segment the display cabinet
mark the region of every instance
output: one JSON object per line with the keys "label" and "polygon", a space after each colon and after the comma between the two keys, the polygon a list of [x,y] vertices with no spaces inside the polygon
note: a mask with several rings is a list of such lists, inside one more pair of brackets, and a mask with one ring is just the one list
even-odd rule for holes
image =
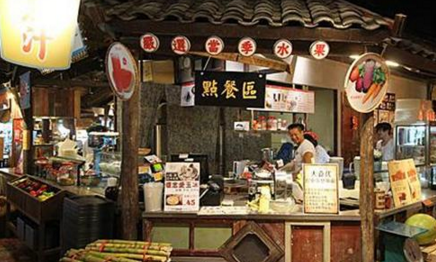
{"label": "display cabinet", "polygon": [[422,166],[426,165],[427,161],[428,151],[428,132],[427,125],[421,124],[423,125],[397,125],[395,128],[395,142],[396,158],[397,160],[410,158],[414,159],[416,166]]}

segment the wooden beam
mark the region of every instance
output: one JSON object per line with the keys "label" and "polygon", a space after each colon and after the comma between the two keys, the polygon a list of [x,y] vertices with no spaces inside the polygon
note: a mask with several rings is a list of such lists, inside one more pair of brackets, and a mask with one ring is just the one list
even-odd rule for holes
{"label": "wooden beam", "polygon": [[188,54],[194,55],[213,58],[223,60],[238,62],[246,64],[269,68],[284,72],[285,71],[290,73],[291,71],[289,65],[285,62],[257,56],[245,57],[240,55],[236,53],[222,53],[218,55],[212,56],[205,52],[197,52],[193,51]]}
{"label": "wooden beam", "polygon": [[373,169],[374,165],[373,154],[374,148],[373,144],[374,122],[373,113],[363,115],[363,119],[367,119],[361,131],[360,154],[361,161],[360,164],[360,207],[359,205],[361,220],[361,232],[362,254],[362,262],[371,262],[375,261],[375,254],[374,213],[374,178]]}
{"label": "wooden beam", "polygon": [[138,235],[137,229],[137,225],[139,221],[138,180],[138,166],[139,128],[139,117],[140,113],[139,106],[139,92],[140,86],[138,85],[130,100],[122,102],[122,153],[121,176],[121,194],[118,200],[121,211],[122,238],[128,240],[137,240]]}
{"label": "wooden beam", "polygon": [[390,36],[390,30],[384,28],[371,31],[363,29],[350,28],[345,30],[341,29],[317,27],[318,28],[308,28],[301,26],[296,26],[274,27],[264,25],[248,26],[244,26],[237,24],[226,24],[216,25],[208,23],[192,23],[186,24],[173,21],[161,21],[157,22],[149,20],[135,20],[129,21],[113,20],[108,24],[116,34],[120,36],[139,36],[147,32],[153,33],[159,36],[170,36],[183,35],[189,37],[208,37],[212,35],[217,35],[224,39],[232,38],[239,39],[244,36],[248,36],[258,40],[262,39],[275,41],[282,38],[286,38],[292,41],[297,40],[312,41],[321,39],[330,42],[341,42],[365,44],[377,44],[386,38]]}
{"label": "wooden beam", "polygon": [[401,65],[409,67],[420,70],[420,71],[429,72],[436,74],[436,62],[426,58],[419,55],[415,55],[405,50],[392,46],[387,46],[383,56],[387,60],[391,60],[396,62]]}
{"label": "wooden beam", "polygon": [[109,83],[105,82],[99,82],[87,80],[63,80],[57,79],[41,78],[39,79],[35,79],[32,84],[33,86],[46,87],[76,87],[97,88],[106,88],[110,89]]}

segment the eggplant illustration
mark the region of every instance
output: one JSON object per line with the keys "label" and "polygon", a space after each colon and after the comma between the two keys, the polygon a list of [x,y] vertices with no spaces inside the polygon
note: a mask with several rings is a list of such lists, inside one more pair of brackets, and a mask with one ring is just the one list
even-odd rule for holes
{"label": "eggplant illustration", "polygon": [[364,93],[368,92],[370,86],[371,86],[373,78],[373,74],[375,65],[375,61],[373,60],[367,60],[365,64],[365,68],[363,80],[363,91]]}

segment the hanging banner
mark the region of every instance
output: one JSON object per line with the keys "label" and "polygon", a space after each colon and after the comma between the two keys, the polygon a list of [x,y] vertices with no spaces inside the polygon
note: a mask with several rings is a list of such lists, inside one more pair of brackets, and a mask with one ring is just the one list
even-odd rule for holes
{"label": "hanging banner", "polygon": [[337,164],[306,164],[303,166],[304,178],[304,213],[330,213],[335,214],[339,212],[339,193],[338,186],[339,168]]}
{"label": "hanging banner", "polygon": [[266,87],[265,104],[263,108],[248,108],[248,110],[269,111],[281,112],[304,113],[308,113],[312,114],[315,113],[315,93],[312,91],[308,91],[281,86],[267,84]]}
{"label": "hanging banner", "polygon": [[22,109],[24,110],[30,108],[31,104],[30,103],[30,71],[20,75],[19,80],[20,78],[19,86],[20,84],[20,104]]}
{"label": "hanging banner", "polygon": [[139,77],[137,63],[133,56],[127,47],[120,43],[116,42],[111,45],[107,51],[105,65],[106,63],[106,74],[109,81],[108,81],[115,95],[121,99],[125,101],[130,99],[135,91],[135,90],[139,84]]}
{"label": "hanging banner", "polygon": [[164,208],[165,211],[188,211],[195,212],[199,210],[200,188],[200,163],[176,162],[168,162],[165,167]]}
{"label": "hanging banner", "polygon": [[[398,207],[412,203],[412,198],[411,191],[409,186],[409,182],[408,173],[410,167],[408,160],[400,160],[398,161],[390,161],[388,164],[388,168],[394,202],[394,207]],[[411,180],[413,180],[413,175],[411,175]],[[415,192],[415,196],[417,195]]]}
{"label": "hanging banner", "polygon": [[7,61],[16,64],[39,69],[54,69],[61,70],[70,68],[72,56],[74,37],[76,31],[80,0],[61,1],[55,0],[46,0],[42,1],[30,0],[2,0],[0,3],[0,23],[1,57]]}
{"label": "hanging banner", "polygon": [[228,72],[211,72],[202,71],[195,74],[195,105],[214,106],[243,107],[263,107],[265,102],[265,95],[266,75],[258,73]]}
{"label": "hanging banner", "polygon": [[348,101],[353,109],[362,113],[367,113],[376,109],[384,99],[389,85],[390,73],[389,69],[384,59],[380,55],[373,53],[367,53],[356,59],[349,68],[346,76],[344,85]]}

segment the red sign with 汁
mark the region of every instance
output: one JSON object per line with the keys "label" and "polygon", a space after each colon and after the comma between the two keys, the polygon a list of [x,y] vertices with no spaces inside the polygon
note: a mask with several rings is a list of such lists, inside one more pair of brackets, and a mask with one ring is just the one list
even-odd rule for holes
{"label": "red sign with \u6c41", "polygon": [[116,42],[111,45],[108,50],[106,56],[106,73],[111,87],[113,91],[119,98],[123,100],[127,100],[131,98],[134,92],[136,87],[139,83],[137,64],[130,51],[125,46],[120,43]]}

